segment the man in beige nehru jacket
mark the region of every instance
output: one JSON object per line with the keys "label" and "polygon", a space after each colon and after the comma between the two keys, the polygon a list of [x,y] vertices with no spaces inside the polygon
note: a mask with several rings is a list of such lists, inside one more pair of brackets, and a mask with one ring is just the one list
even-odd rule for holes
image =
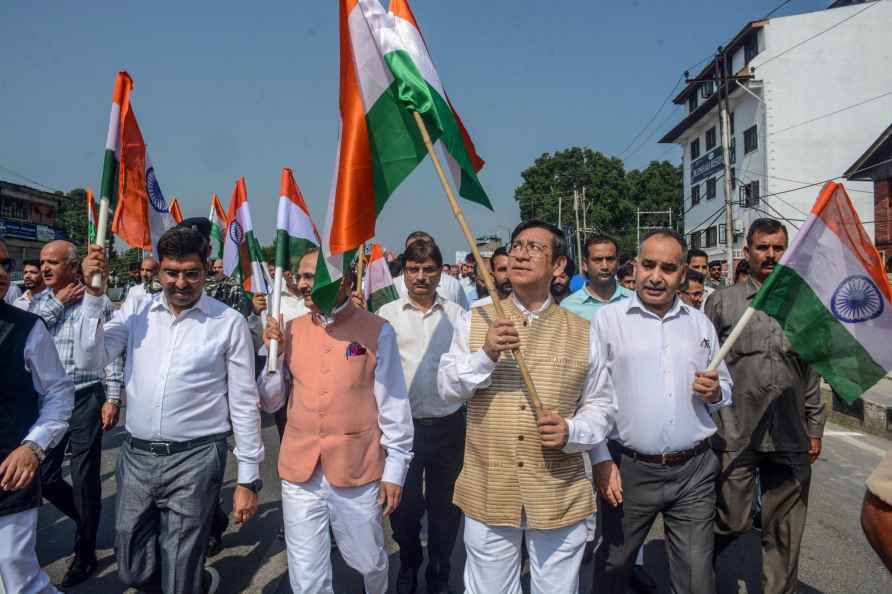
{"label": "man in beige nehru jacket", "polygon": [[[468,594],[520,594],[521,542],[525,537],[530,560],[532,593],[567,594],[578,592],[579,571],[586,540],[585,520],[594,510],[592,487],[585,474],[583,453],[605,438],[612,424],[615,406],[612,386],[599,345],[590,341],[588,321],[554,304],[549,284],[565,268],[567,244],[563,232],[543,221],[527,221],[514,229],[509,250],[509,276],[514,292],[500,303],[508,319],[497,319],[493,303],[464,313],[457,322],[450,351],[442,357],[437,381],[440,394],[446,401],[467,402],[467,432],[464,465],[455,488],[455,503],[465,513],[464,538],[467,554],[464,581]],[[537,417],[531,407],[518,366],[510,350],[521,348],[545,411]]]}

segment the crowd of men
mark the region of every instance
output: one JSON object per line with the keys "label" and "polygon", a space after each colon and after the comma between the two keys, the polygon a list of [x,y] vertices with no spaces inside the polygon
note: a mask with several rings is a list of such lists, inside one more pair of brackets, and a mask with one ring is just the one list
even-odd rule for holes
{"label": "crowd of men", "polygon": [[[762,531],[762,592],[797,592],[800,548],[806,521],[812,464],[820,454],[825,418],[817,374],[793,350],[776,322],[758,311],[717,370],[708,365],[788,246],[787,229],[776,220],[759,219],[750,227],[734,283],[725,286],[721,265],[668,229],[648,234],[634,258],[622,258],[616,239],[598,234],[585,241],[577,276],[563,232],[545,221],[525,221],[485,260],[497,294],[491,295],[473,257],[450,266],[431,235],[419,230],[407,236],[402,255],[390,263],[399,298],[370,313],[354,275],[346,275],[332,311],[324,314],[312,299],[319,250],[309,249],[285,276],[280,317],[269,316],[266,295],[247,296],[210,256],[209,222],[190,218],[161,236],[155,255],[140,262],[139,280],[117,307],[86,279],[109,274],[103,249],[92,245],[82,260],[73,244],[56,240],[43,247],[40,260],[23,262],[23,292],[0,305],[0,352],[7,372],[0,392],[0,591],[26,594],[56,591],[35,558],[37,511],[43,497],[75,522],[74,557],[59,587],[68,588],[88,580],[97,571],[96,542],[102,499],[99,469],[103,433],[115,427],[126,401],[126,434],[116,468],[115,547],[118,575],[126,585],[144,592],[200,593],[217,591],[220,576],[205,561],[220,551],[229,519],[220,496],[231,438],[238,471],[231,517],[241,524],[256,514],[263,448],[260,411],[275,415],[281,441],[277,463],[291,588],[296,593],[332,592],[332,536],[344,560],[362,575],[367,593],[382,594],[389,589],[384,517],[388,517],[400,552],[396,592],[412,594],[423,578],[428,593],[452,592],[452,552],[463,526],[465,592],[520,594],[522,568],[528,563],[532,593],[576,593],[582,568],[591,564],[595,593],[655,592],[656,583],[643,567],[643,544],[658,515],[663,519],[672,591],[714,593],[716,558],[757,519]],[[865,534],[891,569],[892,457],[871,477],[863,515]],[[7,296],[12,262],[0,241],[0,296]],[[532,400],[514,352],[521,350],[542,407]],[[272,341],[279,343],[277,373],[267,373],[264,362]],[[70,483],[61,476],[64,458],[70,459]],[[421,539],[426,515],[426,553]]]}

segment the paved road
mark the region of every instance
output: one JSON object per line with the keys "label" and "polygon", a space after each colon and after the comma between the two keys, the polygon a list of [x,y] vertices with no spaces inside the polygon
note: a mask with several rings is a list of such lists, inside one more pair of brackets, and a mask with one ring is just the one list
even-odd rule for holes
{"label": "paved road", "polygon": [[[857,434],[832,425],[827,428],[823,454],[815,465],[808,524],[801,563],[800,577],[802,594],[889,594],[892,590],[892,580],[862,536],[858,521],[864,480],[892,443],[870,436]],[[269,594],[288,594],[287,562],[283,544],[277,536],[282,521],[274,466],[279,444],[274,426],[268,418],[263,432],[268,452],[262,475],[267,486],[262,493],[258,517],[243,528],[230,527],[224,539],[227,548],[210,562],[222,575],[221,593],[245,592]],[[104,497],[99,542],[100,572],[96,577],[70,592],[85,594],[121,593],[125,590],[116,577],[112,547],[113,537],[114,466],[124,431],[117,429],[105,437],[102,470]],[[719,594],[754,594],[759,592],[760,557],[758,533],[754,532],[732,545],[719,561]],[[54,581],[60,580],[70,559],[69,553],[73,536],[73,524],[50,505],[45,505],[40,512],[38,551],[40,560]],[[665,547],[660,526],[655,526],[645,548],[646,567],[660,583],[660,593],[668,593]],[[335,592],[353,594],[362,591],[361,580],[335,555]],[[453,587],[460,592],[463,551],[460,540],[455,552]],[[230,456],[223,497],[231,497],[235,479],[235,466]],[[581,592],[589,592],[591,587],[591,564],[583,567]],[[394,579],[398,564],[398,555],[392,554],[391,574]],[[389,541],[389,550],[395,554],[396,547]]]}

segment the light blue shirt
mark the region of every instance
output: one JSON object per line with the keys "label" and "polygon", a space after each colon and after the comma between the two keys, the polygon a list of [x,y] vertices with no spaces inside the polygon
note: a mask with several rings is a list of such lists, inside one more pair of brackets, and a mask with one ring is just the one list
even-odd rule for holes
{"label": "light blue shirt", "polygon": [[[607,366],[615,393],[616,407],[615,424],[608,437],[640,453],[651,454],[671,453],[689,449],[712,435],[717,429],[709,413],[731,404],[732,380],[724,361],[718,369],[722,397],[719,403],[708,405],[692,391],[695,372],[705,370],[719,348],[718,339],[713,325],[701,311],[690,307],[677,298],[669,311],[662,318],[646,309],[636,293],[628,299],[603,307],[594,317],[591,328],[592,338],[600,343],[607,358]],[[605,442],[592,449],[591,457],[593,464],[609,458]]]}
{"label": "light blue shirt", "polygon": [[590,291],[587,284],[567,297],[561,302],[561,306],[591,322],[595,313],[605,305],[626,299],[634,293],[621,285],[617,281],[613,295],[606,301],[601,300]]}

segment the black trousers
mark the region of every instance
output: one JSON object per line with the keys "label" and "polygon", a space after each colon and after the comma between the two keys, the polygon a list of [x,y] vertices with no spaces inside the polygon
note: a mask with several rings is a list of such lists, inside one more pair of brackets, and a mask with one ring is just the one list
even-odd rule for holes
{"label": "black trousers", "polygon": [[[69,423],[69,429],[57,445],[49,451],[39,470],[43,497],[76,523],[74,550],[76,556],[86,559],[95,557],[97,535],[102,502],[100,468],[102,443],[101,408],[105,400],[105,393],[101,382],[76,391],[74,408]],[[62,467],[67,448],[70,448],[70,467],[71,485],[62,478]]]}
{"label": "black trousers", "polygon": [[427,511],[428,533],[428,563],[426,571],[428,590],[443,590],[447,589],[451,567],[450,560],[461,519],[461,510],[452,503],[455,482],[462,468],[466,426],[464,409],[445,417],[425,419],[414,419],[414,453],[403,490],[401,503],[391,516],[394,538],[399,545],[401,566],[417,570],[423,563],[423,553],[420,538],[420,520]]}
{"label": "black trousers", "polygon": [[601,594],[627,594],[629,577],[635,558],[658,514],[663,515],[672,592],[692,594],[715,594],[715,583],[713,567],[714,525],[716,497],[715,484],[720,464],[714,452],[708,449],[676,467],[638,461],[620,452],[611,445],[611,453],[620,473],[623,490],[623,503],[616,508],[599,498],[598,519],[602,541],[595,558],[594,592]]}

